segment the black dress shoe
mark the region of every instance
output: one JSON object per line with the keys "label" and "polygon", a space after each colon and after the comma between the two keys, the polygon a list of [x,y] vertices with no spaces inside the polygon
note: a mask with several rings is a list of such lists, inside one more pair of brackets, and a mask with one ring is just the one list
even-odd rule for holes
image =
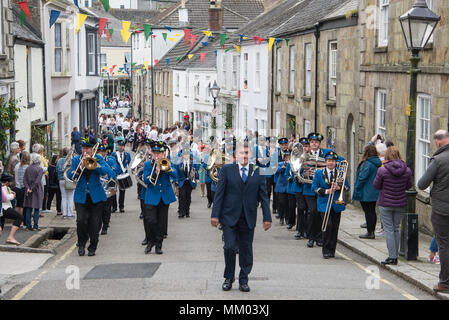
{"label": "black dress shoe", "polygon": [[280,219],[280,225],[284,225],[284,219]]}
{"label": "black dress shoe", "polygon": [[124,213],[126,211],[124,209],[120,209],[120,213]]}
{"label": "black dress shoe", "polygon": [[164,239],[166,239],[168,235],[166,233],[164,236]]}
{"label": "black dress shoe", "polygon": [[292,229],[293,227],[292,223],[291,225],[290,223],[287,227],[287,229]]}
{"label": "black dress shoe", "polygon": [[361,235],[359,235],[359,238],[364,239],[375,239],[375,237],[374,233],[370,233],[366,232],[368,233]]}
{"label": "black dress shoe", "polygon": [[101,234],[102,235],[106,235],[107,233],[107,229],[102,229]]}
{"label": "black dress shoe", "polygon": [[143,219],[143,214],[141,213],[139,218],[142,219]]}
{"label": "black dress shoe", "polygon": [[80,256],[84,256],[85,254],[85,249],[84,247],[80,247],[79,245],[78,250],[79,257]]}
{"label": "black dress shoe", "polygon": [[184,215],[178,215],[178,218],[184,218]]}
{"label": "black dress shoe", "polygon": [[231,290],[232,286],[232,283],[236,280],[234,279],[225,279],[225,280],[222,286],[223,291],[227,291]]}
{"label": "black dress shoe", "polygon": [[381,262],[381,264],[386,265],[397,265],[397,259],[390,258],[388,257],[387,259]]}
{"label": "black dress shoe", "polygon": [[326,253],[324,253],[323,256],[325,259],[329,259],[331,257],[330,254]]}
{"label": "black dress shoe", "polygon": [[188,214],[184,217],[189,218],[190,218],[190,215]]}
{"label": "black dress shoe", "polygon": [[322,247],[323,246],[323,242],[321,241],[316,241],[317,246]]}
{"label": "black dress shoe", "polygon": [[239,290],[243,292],[249,292],[250,290],[249,286],[247,285],[249,284],[240,284],[239,286]]}
{"label": "black dress shoe", "polygon": [[367,223],[366,222],[362,224],[361,223],[360,228],[367,228]]}
{"label": "black dress shoe", "polygon": [[156,254],[163,254],[163,252],[161,248],[161,246],[156,246]]}
{"label": "black dress shoe", "polygon": [[295,234],[294,238],[295,236],[295,239],[299,240],[303,237],[302,236],[300,233],[296,233],[298,234]]}
{"label": "black dress shoe", "polygon": [[144,254],[146,254],[150,253],[154,245],[152,244],[148,244],[144,252],[146,253]]}
{"label": "black dress shoe", "polygon": [[212,204],[210,203],[208,203],[207,208],[210,208]]}
{"label": "black dress shoe", "polygon": [[144,245],[148,245],[148,240],[146,239],[144,239],[141,244],[141,245],[146,246]]}
{"label": "black dress shoe", "polygon": [[95,251],[89,251],[88,254],[88,256],[95,256]]}
{"label": "black dress shoe", "polygon": [[314,245],[314,239],[313,241],[312,239],[308,241],[307,246],[307,247],[312,248]]}

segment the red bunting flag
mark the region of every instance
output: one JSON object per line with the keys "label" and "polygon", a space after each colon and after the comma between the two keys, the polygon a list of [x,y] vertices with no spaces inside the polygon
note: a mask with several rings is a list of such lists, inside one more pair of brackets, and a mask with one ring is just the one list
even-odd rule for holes
{"label": "red bunting flag", "polygon": [[24,1],[18,3],[20,7],[29,20],[30,20],[30,10],[28,4],[28,2]]}
{"label": "red bunting flag", "polygon": [[193,48],[193,46],[196,40],[197,36],[198,35],[193,34],[192,36],[191,34],[191,48]]}
{"label": "red bunting flag", "polygon": [[201,55],[201,63],[203,63],[206,55],[206,52],[202,52]]}
{"label": "red bunting flag", "polygon": [[264,38],[258,37],[258,44],[260,45],[262,41],[266,41],[266,39]]}
{"label": "red bunting flag", "polygon": [[190,39],[191,31],[190,29],[184,29],[185,39],[185,45],[187,48]]}
{"label": "red bunting flag", "polygon": [[109,29],[105,29],[107,30],[105,31],[107,36],[107,41],[110,42],[110,36],[111,38],[110,34]]}
{"label": "red bunting flag", "polygon": [[157,59],[154,60],[156,67],[159,67],[159,60]]}
{"label": "red bunting flag", "polygon": [[101,37],[103,33],[105,27],[108,21],[108,19],[106,18],[99,18],[99,36]]}
{"label": "red bunting flag", "polygon": [[255,42],[255,44],[259,41],[260,37],[258,36],[254,36],[253,38]]}

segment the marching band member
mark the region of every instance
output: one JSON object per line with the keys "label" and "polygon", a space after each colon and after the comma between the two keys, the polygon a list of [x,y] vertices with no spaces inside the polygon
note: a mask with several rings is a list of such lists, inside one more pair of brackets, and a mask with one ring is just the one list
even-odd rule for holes
{"label": "marching band member", "polygon": [[175,164],[174,167],[176,171],[177,178],[176,187],[179,191],[179,197],[178,218],[189,218],[190,216],[191,195],[193,190],[196,188],[197,182],[199,178],[199,165],[194,163],[193,159],[194,155],[192,151],[190,152],[185,152],[180,153],[181,161],[179,164]]}
{"label": "marching band member", "polygon": [[[317,196],[313,189],[311,183],[305,183],[304,186],[303,193],[307,206],[308,210],[307,219],[307,233],[309,241],[308,240],[307,246],[311,248],[315,242],[318,246],[322,246],[322,234],[321,230],[322,220],[321,216],[317,210]],[[329,149],[320,149],[321,142],[324,138],[322,134],[313,132],[308,134],[308,138],[310,146],[310,159],[318,161],[324,159],[324,155],[331,150]],[[305,168],[304,177],[309,178],[308,170]]]}
{"label": "marching band member", "polygon": [[[294,183],[297,185],[296,190],[301,190],[296,193],[297,210],[296,229],[297,233],[294,238],[296,239],[306,238],[307,224],[307,203],[304,196],[305,184],[299,182],[295,180]],[[310,153],[310,147],[308,138],[303,137],[298,140],[302,145],[305,153]],[[311,184],[308,184],[310,189]]]}
{"label": "marching band member", "polygon": [[[103,209],[102,218],[100,222],[101,235],[107,235],[107,229],[109,228],[109,224],[111,216],[111,211],[112,205],[114,198],[115,192],[115,182],[110,181],[108,184],[108,189],[110,190],[110,194]],[[112,179],[115,180],[116,178],[116,172],[118,164],[116,162],[115,158],[107,155],[108,151],[108,147],[107,144],[100,144],[98,148],[98,153],[104,158],[114,174],[109,176],[109,174],[105,177],[108,181]]]}
{"label": "marching band member", "polygon": [[[130,153],[125,151],[125,146],[126,142],[121,140],[118,143],[118,151],[112,153],[112,156],[116,158],[117,164],[116,172],[117,176],[118,176],[127,172],[127,166],[131,163],[131,158]],[[119,208],[121,213],[125,212],[124,211],[125,191],[127,190],[123,189],[123,190],[119,188]],[[114,205],[113,212],[117,211],[117,198],[115,194],[114,199]]]}
{"label": "marching band member", "polygon": [[[140,202],[140,206],[141,210],[140,218],[142,219],[144,218],[145,206],[145,196],[147,188],[148,187],[144,186],[140,183],[137,184],[138,194],[138,198]],[[145,140],[146,148],[146,152],[144,158],[145,163],[150,160],[151,160],[151,142],[153,141],[148,138]],[[144,170],[140,170],[137,175],[138,178],[142,181],[144,181]],[[144,224],[145,235],[149,234],[148,230],[147,229],[147,225],[144,220],[143,226]],[[144,246],[148,245],[148,240],[146,236],[145,238],[142,242],[143,247]]]}
{"label": "marching band member", "polygon": [[275,175],[277,178],[275,190],[277,194],[278,200],[278,210],[280,221],[280,225],[284,225],[284,220],[287,224],[288,206],[288,200],[287,187],[288,183],[287,178],[285,175],[286,168],[290,158],[290,150],[287,149],[282,152],[283,156],[282,161],[280,161],[278,165],[278,169]]}
{"label": "marching band member", "polygon": [[[95,170],[88,170],[84,168],[84,158],[93,156],[93,141],[86,137],[82,141],[82,156],[76,156],[72,161],[68,176],[73,180],[79,177],[74,194],[74,201],[77,214],[78,255],[84,256],[85,252],[85,245],[90,237],[90,244],[88,248],[88,256],[94,256],[98,245],[99,229],[103,207],[107,199],[103,188],[100,181],[100,176],[105,175],[113,176],[115,174],[105,161],[101,155],[95,155],[98,166]],[[80,169],[77,168],[80,163]]]}
{"label": "marching band member", "polygon": [[285,175],[287,179],[288,183],[287,188],[288,202],[288,206],[287,219],[288,229],[292,229],[295,224],[297,225],[300,223],[300,220],[296,221],[297,194],[302,194],[303,185],[297,181],[294,173],[291,168],[290,162],[288,162],[285,171]]}
{"label": "marching band member", "polygon": [[[271,199],[271,195],[273,192],[272,212],[273,214],[277,214],[277,201],[274,190],[275,189],[274,174],[275,173],[268,175],[266,175],[266,179],[267,189],[268,199]],[[275,137],[267,137],[266,140],[268,141],[268,145],[266,147],[267,156],[270,158],[270,161],[267,163],[270,164],[273,157],[277,157],[276,146],[276,141]]]}
{"label": "marching band member", "polygon": [[170,203],[175,202],[176,198],[171,183],[177,179],[175,171],[166,172],[160,171],[160,167],[157,165],[157,161],[163,158],[167,149],[165,142],[159,141],[152,141],[151,146],[151,150],[152,160],[145,163],[144,168],[144,181],[147,186],[145,197],[145,207],[144,218],[146,237],[148,244],[144,253],[150,253],[153,246],[156,246],[156,254],[162,254],[162,245],[164,237],[164,232],[165,228],[164,223],[167,219],[168,211]]}
{"label": "marching band member", "polygon": [[[280,204],[279,193],[276,189],[281,189],[285,188],[283,187],[278,188],[276,185],[278,182],[279,177],[281,173],[277,170],[275,174],[274,173],[274,178],[273,180],[275,185],[274,189],[273,204],[274,208],[277,210],[277,214],[276,218],[280,218],[280,210],[282,205]],[[279,138],[278,141],[279,146],[277,149],[275,156],[279,157],[278,158],[278,165],[282,162],[284,161],[284,154],[285,152],[288,148],[288,139],[286,138]],[[284,170],[282,173],[283,174]],[[286,182],[285,185],[286,187]]]}
{"label": "marching band member", "polygon": [[325,155],[326,168],[316,171],[313,181],[312,186],[313,191],[317,193],[318,197],[317,202],[317,206],[318,212],[323,216],[326,210],[326,206],[331,195],[334,194],[332,203],[330,204],[331,208],[329,212],[329,218],[326,231],[323,232],[323,244],[322,251],[324,259],[332,258],[334,257],[337,243],[338,231],[340,223],[341,212],[345,210],[345,205],[335,203],[339,197],[342,189],[345,191],[349,191],[350,187],[346,178],[344,187],[341,182],[337,181],[338,172],[336,169],[338,156],[335,152],[331,151]]}

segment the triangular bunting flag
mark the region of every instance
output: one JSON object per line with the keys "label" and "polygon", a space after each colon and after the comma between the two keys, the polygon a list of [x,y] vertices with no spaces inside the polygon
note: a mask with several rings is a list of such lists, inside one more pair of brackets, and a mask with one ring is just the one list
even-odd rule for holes
{"label": "triangular bunting flag", "polygon": [[174,42],[178,39],[174,38],[168,37],[170,38],[167,39],[173,42]]}
{"label": "triangular bunting flag", "polygon": [[212,32],[210,31],[202,31],[207,37],[211,37],[212,36]]}
{"label": "triangular bunting flag", "polygon": [[240,53],[241,46],[236,46],[238,45],[235,46],[238,53],[239,55]]}
{"label": "triangular bunting flag", "polygon": [[286,43],[287,47],[288,45],[288,43],[290,39],[285,39]]}
{"label": "triangular bunting flag", "polygon": [[224,44],[227,39],[229,39],[229,38],[226,34],[222,33],[221,35],[220,33],[220,47],[223,47]]}
{"label": "triangular bunting flag", "polygon": [[74,0],[74,4],[79,8],[78,0]]}
{"label": "triangular bunting flag", "polygon": [[52,26],[57,20],[61,12],[62,11],[56,10],[51,10],[50,13],[50,20],[49,25],[50,23],[50,29]]}
{"label": "triangular bunting flag", "polygon": [[256,45],[260,37],[259,36],[254,36],[253,38]]}
{"label": "triangular bunting flag", "polygon": [[125,31],[129,31],[130,25],[131,25],[131,21],[122,21],[122,29]]}
{"label": "triangular bunting flag", "polygon": [[108,12],[109,8],[109,0],[101,0],[101,1],[106,12]]}
{"label": "triangular bunting flag", "polygon": [[151,33],[152,25],[146,24],[142,25],[144,26],[144,30],[145,38],[147,41]]}
{"label": "triangular bunting flag", "polygon": [[123,42],[126,43],[128,42],[130,37],[132,33],[132,32],[125,30],[122,29],[121,31],[120,29],[121,33]]}
{"label": "triangular bunting flag", "polygon": [[184,29],[185,45],[187,48],[190,39],[191,31],[190,29]]}
{"label": "triangular bunting flag", "polygon": [[280,38],[276,38],[275,43],[276,47],[279,43],[280,42],[284,40],[285,39]]}
{"label": "triangular bunting flag", "polygon": [[105,27],[108,21],[108,19],[106,18],[99,18],[99,36],[101,37],[103,33]]}
{"label": "triangular bunting flag", "polygon": [[175,34],[176,37],[180,37],[182,35],[180,34]]}
{"label": "triangular bunting flag", "polygon": [[241,44],[243,40],[244,36],[243,34],[239,34],[239,43]]}
{"label": "triangular bunting flag", "polygon": [[157,59],[154,60],[156,67],[159,67],[159,60]]}
{"label": "triangular bunting flag", "polygon": [[170,63],[170,58],[166,58],[166,62],[168,66]]}
{"label": "triangular bunting flag", "polygon": [[271,38],[270,36],[269,41],[269,52],[271,52],[272,47],[276,39],[275,38]]}
{"label": "triangular bunting flag", "polygon": [[193,48],[195,42],[197,37],[198,36],[194,34],[192,35],[191,36],[191,48]]}
{"label": "triangular bunting flag", "polygon": [[208,42],[200,42],[204,45],[202,46],[208,46]]}
{"label": "triangular bunting flag", "polygon": [[77,16],[76,32],[77,34],[84,23],[87,17],[87,15],[85,14],[78,13]]}
{"label": "triangular bunting flag", "polygon": [[206,55],[206,52],[202,52],[201,55],[201,63],[203,63]]}
{"label": "triangular bunting flag", "polygon": [[266,39],[264,38],[259,37],[258,42],[259,46],[260,45],[262,41],[266,41]]}
{"label": "triangular bunting flag", "polygon": [[28,5],[28,2],[24,1],[18,3],[20,7],[29,20],[30,20],[30,9]]}
{"label": "triangular bunting flag", "polygon": [[218,54],[218,50],[214,50],[215,55],[217,56]]}
{"label": "triangular bunting flag", "polygon": [[181,56],[177,56],[176,60],[177,59],[178,62],[181,58]]}
{"label": "triangular bunting flag", "polygon": [[162,33],[163,38],[166,43],[167,37],[167,33]]}
{"label": "triangular bunting flag", "polygon": [[173,29],[169,26],[165,26],[164,28],[165,28],[169,31],[171,32],[172,30]]}
{"label": "triangular bunting flag", "polygon": [[195,55],[193,54],[189,54],[188,57],[189,60],[193,58],[192,57]]}
{"label": "triangular bunting flag", "polygon": [[232,48],[227,48],[226,47],[225,52],[227,52]]}
{"label": "triangular bunting flag", "polygon": [[107,29],[105,31],[107,37],[107,41],[110,42],[110,38],[111,36],[110,31],[111,30]]}

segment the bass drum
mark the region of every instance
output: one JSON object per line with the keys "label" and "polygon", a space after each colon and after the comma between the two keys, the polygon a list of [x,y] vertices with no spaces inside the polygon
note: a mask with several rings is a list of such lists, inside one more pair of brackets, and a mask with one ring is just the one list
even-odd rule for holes
{"label": "bass drum", "polygon": [[129,173],[123,173],[125,174],[118,175],[117,178],[118,185],[120,190],[124,190],[129,188],[133,185],[131,177]]}

